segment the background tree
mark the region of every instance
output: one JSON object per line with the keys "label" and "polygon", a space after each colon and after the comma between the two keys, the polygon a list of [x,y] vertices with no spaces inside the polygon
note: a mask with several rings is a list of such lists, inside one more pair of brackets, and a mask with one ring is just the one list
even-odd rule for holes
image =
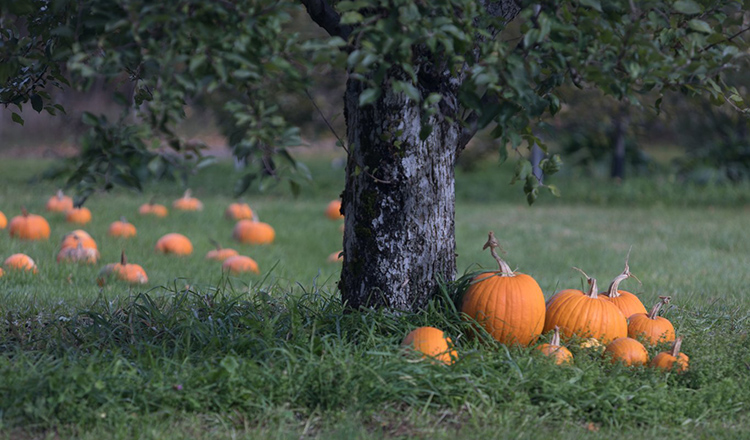
{"label": "background tree", "polygon": [[[746,63],[747,2],[678,0],[615,1],[581,0],[577,1],[369,0],[347,1],[303,0],[306,12],[330,37],[302,41],[286,26],[299,10],[297,3],[266,0],[148,2],[107,0],[18,0],[2,3],[2,45],[0,49],[0,103],[54,113],[63,110],[48,99],[47,87],[66,87],[101,75],[131,87],[116,96],[131,109],[115,122],[88,114],[83,119],[93,127],[70,180],[85,195],[97,187],[139,186],[142,179],[170,171],[175,159],[152,147],[167,145],[194,163],[201,162],[200,149],[186,144],[173,132],[187,99],[222,89],[227,97],[224,107],[234,119],[233,153],[255,160],[255,166],[236,187],[241,192],[258,176],[294,175],[300,169],[284,147],[298,143],[298,131],[287,122],[278,92],[305,91],[313,65],[330,64],[348,72],[344,101],[348,135],[340,141],[348,154],[346,186],[342,196],[346,223],[341,292],[349,306],[383,306],[405,310],[420,309],[436,291],[438,279],[452,280],[455,268],[453,164],[475,132],[491,124],[503,161],[507,153],[505,146],[547,149],[531,128],[545,116],[560,110],[559,86],[595,87],[619,100],[643,106],[642,96],[659,96],[670,90],[706,95],[744,111],[745,99],[724,81],[724,74]],[[542,189],[558,190],[540,183],[526,160],[518,160],[515,175],[531,204]],[[559,169],[560,159],[551,155],[539,163],[547,176]],[[13,120],[24,122],[18,112]]]}

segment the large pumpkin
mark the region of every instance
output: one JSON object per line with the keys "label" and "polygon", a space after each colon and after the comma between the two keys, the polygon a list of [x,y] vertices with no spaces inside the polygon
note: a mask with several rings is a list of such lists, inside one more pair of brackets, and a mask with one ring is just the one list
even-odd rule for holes
{"label": "large pumpkin", "polygon": [[628,336],[635,339],[642,339],[646,343],[650,345],[656,345],[661,342],[671,342],[675,340],[675,331],[671,322],[665,318],[658,316],[659,310],[670,301],[670,297],[666,296],[662,296],[659,301],[652,309],[649,314],[641,313],[632,315],[629,319],[628,328]]}
{"label": "large pumpkin", "polygon": [[255,220],[249,220],[245,219],[238,221],[233,230],[233,238],[240,243],[251,244],[269,244],[273,242],[275,238],[275,230],[269,224]]}
{"label": "large pumpkin", "polygon": [[519,344],[526,346],[535,341],[541,335],[545,320],[545,305],[543,293],[538,284],[531,276],[513,271],[508,264],[499,257],[495,249],[499,246],[493,232],[489,232],[489,239],[482,249],[490,248],[490,252],[499,265],[499,270],[480,274],[473,279],[469,288],[465,293],[462,302],[461,310],[465,317],[473,319],[480,325],[496,340],[506,345]]}
{"label": "large pumpkin", "polygon": [[13,217],[10,222],[9,227],[9,233],[11,237],[15,237],[26,240],[48,240],[50,233],[50,227],[46,219],[38,215],[28,213],[26,209],[22,207],[22,215]]}
{"label": "large pumpkin", "polygon": [[156,251],[166,254],[185,255],[192,254],[193,248],[191,241],[184,235],[177,233],[169,233],[160,238],[157,242],[155,246]]}
{"label": "large pumpkin", "polygon": [[619,284],[626,279],[631,277],[636,278],[630,273],[628,263],[626,260],[624,271],[615,278],[611,283],[607,291],[601,294],[606,297],[619,308],[625,317],[628,318],[632,315],[638,313],[646,313],[646,309],[638,297],[628,291],[618,290]]}
{"label": "large pumpkin", "polygon": [[58,190],[56,194],[48,199],[45,207],[47,211],[54,212],[65,212],[73,208],[73,201],[71,197],[65,196],[62,190]]}
{"label": "large pumpkin", "polygon": [[430,358],[448,364],[452,364],[457,357],[457,352],[453,349],[453,345],[451,339],[445,336],[443,331],[433,327],[426,326],[420,327],[410,332],[403,340],[401,344],[403,347],[407,347],[417,352],[421,353],[423,358]]}
{"label": "large pumpkin", "polygon": [[97,277],[97,281],[98,285],[103,286],[112,278],[132,284],[144,284],[148,282],[148,278],[146,272],[140,265],[129,263],[127,261],[124,251],[121,254],[121,259],[119,263],[114,263],[106,265],[105,267],[101,269]]}
{"label": "large pumpkin", "polygon": [[598,294],[596,280],[584,274],[587,278],[590,288],[588,293],[575,289],[568,289],[560,291],[548,300],[546,318],[543,331],[548,332],[558,325],[566,338],[575,335],[581,338],[597,338],[606,344],[615,339],[627,336],[627,321],[621,311],[607,298]]}

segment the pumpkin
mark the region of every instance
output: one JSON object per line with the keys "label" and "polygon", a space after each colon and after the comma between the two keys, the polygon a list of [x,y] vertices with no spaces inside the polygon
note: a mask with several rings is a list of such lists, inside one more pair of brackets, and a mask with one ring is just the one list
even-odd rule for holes
{"label": "pumpkin", "polygon": [[121,217],[119,221],[112,222],[108,229],[108,234],[113,237],[127,238],[135,236],[138,233],[134,225],[130,223],[128,223],[125,217]]}
{"label": "pumpkin", "polygon": [[569,338],[576,335],[582,338],[597,338],[606,344],[618,338],[627,336],[627,321],[620,310],[606,297],[598,295],[596,280],[587,275],[579,269],[575,268],[585,275],[591,288],[588,293],[574,289],[566,289],[559,292],[548,300],[547,305],[546,317],[543,332],[547,332],[559,326],[564,336]]}
{"label": "pumpkin", "polygon": [[564,363],[568,363],[572,362],[573,356],[571,352],[565,347],[561,345],[559,327],[555,327],[553,336],[550,343],[542,344],[536,347],[545,355],[554,358],[555,363],[559,365]]}
{"label": "pumpkin", "polygon": [[79,241],[77,247],[70,247],[62,248],[58,253],[57,258],[57,262],[81,262],[89,264],[94,264],[98,261],[99,254],[98,250],[84,247],[81,241]]}
{"label": "pumpkin", "polygon": [[336,251],[338,252],[331,253],[327,258],[327,262],[332,263],[342,262],[343,260],[343,251]]}
{"label": "pumpkin", "polygon": [[34,261],[28,256],[22,253],[17,253],[12,255],[5,259],[3,265],[6,270],[23,270],[28,272],[37,273],[37,267]]}
{"label": "pumpkin", "polygon": [[215,247],[215,249],[208,251],[205,258],[222,262],[226,260],[227,258],[239,255],[237,251],[233,249],[228,248],[224,248],[218,243],[212,240]]}
{"label": "pumpkin", "polygon": [[673,343],[670,350],[666,352],[660,352],[653,358],[650,364],[651,367],[658,368],[667,371],[672,370],[677,365],[676,370],[679,374],[688,370],[689,357],[683,353],[680,352],[682,340],[682,337],[677,337]]}
{"label": "pumpkin", "polygon": [[192,254],[193,248],[191,241],[183,235],[178,233],[169,233],[160,238],[156,243],[155,250],[161,253],[167,254],[184,255]]}
{"label": "pumpkin", "polygon": [[233,230],[233,238],[240,243],[249,244],[269,244],[273,242],[275,238],[275,230],[269,224],[258,221],[257,216],[252,220],[240,220],[235,226]]}
{"label": "pumpkin", "polygon": [[328,218],[332,220],[336,220],[344,218],[344,216],[341,212],[341,200],[333,200],[326,206],[325,214]]}
{"label": "pumpkin", "polygon": [[636,340],[629,337],[620,337],[611,342],[604,351],[603,355],[605,358],[609,357],[612,363],[621,362],[628,366],[643,365],[648,362],[648,351],[641,343]]}
{"label": "pumpkin", "polygon": [[167,208],[163,205],[154,203],[153,197],[149,202],[144,204],[140,206],[138,211],[140,215],[152,215],[156,217],[162,218],[167,216],[168,212]]}
{"label": "pumpkin", "polygon": [[492,256],[498,263],[499,270],[481,274],[473,278],[469,287],[463,297],[461,309],[463,316],[474,320],[480,325],[496,340],[506,345],[517,344],[528,346],[540,336],[545,322],[545,305],[543,293],[538,284],[531,276],[513,271],[508,264],[499,257],[495,249],[499,246],[493,232],[489,232],[488,240],[482,249],[489,248]]}
{"label": "pumpkin", "polygon": [[627,260],[626,259],[624,271],[612,281],[607,291],[601,294],[606,297],[619,308],[625,317],[628,318],[632,315],[638,313],[646,313],[646,309],[638,297],[632,293],[622,290],[618,290],[619,284],[626,279],[631,277],[635,278],[635,276],[630,273]]}
{"label": "pumpkin", "polygon": [[403,340],[401,345],[421,354],[423,358],[428,358],[451,365],[457,357],[457,353],[453,346],[451,339],[445,336],[443,331],[433,327],[425,326],[412,330]]}
{"label": "pumpkin", "polygon": [[232,256],[224,260],[222,264],[222,270],[235,274],[243,273],[247,272],[260,273],[257,262],[256,262],[250,257],[239,255]]}
{"label": "pumpkin", "polygon": [[45,207],[47,211],[54,212],[61,212],[63,213],[69,210],[74,208],[73,201],[71,197],[65,196],[62,190],[58,190],[56,194],[48,199]]}
{"label": "pumpkin", "polygon": [[119,263],[114,263],[108,264],[101,269],[97,277],[97,284],[100,286],[104,286],[112,278],[132,284],[144,284],[148,282],[148,278],[146,272],[140,265],[136,264],[128,263],[124,251],[121,254],[121,259]]}
{"label": "pumpkin", "polygon": [[231,203],[225,211],[225,218],[236,221],[244,219],[253,219],[253,212],[248,204],[244,203]]}
{"label": "pumpkin", "polygon": [[0,269],[0,276],[1,278],[4,274],[4,272],[1,266]]}
{"label": "pumpkin", "polygon": [[13,217],[10,222],[9,227],[9,233],[11,237],[15,237],[26,240],[48,240],[50,233],[50,227],[47,221],[41,216],[28,213],[26,209],[22,207],[22,215]]}
{"label": "pumpkin", "polygon": [[628,336],[637,339],[641,339],[650,345],[656,345],[662,342],[671,342],[675,340],[675,331],[671,322],[665,318],[658,316],[660,309],[665,305],[669,303],[671,298],[667,296],[661,296],[659,302],[655,304],[648,315],[644,313],[636,314],[630,317],[628,327]]}
{"label": "pumpkin", "polygon": [[74,223],[83,225],[91,221],[92,216],[90,210],[84,206],[79,208],[74,208],[69,210],[65,212],[66,221],[70,223]]}
{"label": "pumpkin", "polygon": [[61,249],[69,248],[73,248],[77,247],[79,243],[85,248],[97,250],[98,249],[97,245],[95,241],[89,234],[84,231],[79,229],[65,235],[61,243]]}
{"label": "pumpkin", "polygon": [[191,190],[187,189],[184,193],[183,197],[175,200],[172,204],[173,208],[183,211],[199,211],[203,209],[203,205],[201,201],[191,196]]}
{"label": "pumpkin", "polygon": [[4,215],[2,211],[0,211],[0,229],[2,229],[6,228],[7,224],[7,219],[5,215]]}

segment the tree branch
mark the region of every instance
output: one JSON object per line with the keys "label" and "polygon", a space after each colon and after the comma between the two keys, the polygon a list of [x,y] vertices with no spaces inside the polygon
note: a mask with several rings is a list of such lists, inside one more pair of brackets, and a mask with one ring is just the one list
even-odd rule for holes
{"label": "tree branch", "polygon": [[341,19],[340,15],[335,10],[326,0],[301,0],[312,20],[328,32],[329,35],[341,37],[342,39],[347,40],[352,31],[352,27],[348,25],[343,25],[340,23]]}

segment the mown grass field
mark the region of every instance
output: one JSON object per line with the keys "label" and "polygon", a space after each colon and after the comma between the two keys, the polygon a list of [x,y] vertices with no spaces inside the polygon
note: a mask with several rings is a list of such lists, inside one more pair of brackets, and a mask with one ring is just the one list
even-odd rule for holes
{"label": "mown grass field", "polygon": [[[562,288],[580,288],[583,280],[570,266],[581,267],[604,287],[620,272],[629,249],[631,270],[643,283],[628,279],[621,287],[638,293],[648,308],[662,294],[673,298],[664,314],[684,338],[683,351],[691,357],[690,372],[680,375],[604,364],[598,356],[574,348],[575,365],[558,368],[532,350],[481,343],[466,336],[469,329],[454,310],[452,289],[419,316],[395,316],[377,312],[344,313],[335,289],[340,266],[326,262],[327,255],[342,248],[340,226],[322,215],[327,203],[342,191],[343,170],[332,167],[328,157],[308,160],[315,179],[296,199],[283,187],[244,196],[260,217],[276,229],[276,242],[267,246],[238,245],[231,240],[232,223],[223,218],[237,175],[229,164],[219,164],[191,177],[190,186],[206,207],[200,213],[171,213],[165,220],[137,216],[137,207],[151,198],[168,205],[183,192],[176,182],[148,185],[142,195],[123,191],[94,195],[87,203],[95,219],[85,228],[98,242],[102,260],[95,266],[59,264],[54,261],[62,235],[77,228],[43,211],[44,204],[60,182],[27,183],[49,163],[3,158],[0,162],[0,208],[10,220],[23,206],[48,218],[53,232],[49,242],[22,242],[0,233],[0,259],[20,251],[32,256],[40,268],[37,276],[8,274],[0,280],[0,438],[402,438],[421,437],[462,438],[627,438],[634,436],[678,438],[745,438],[750,424],[750,299],[746,287],[750,282],[750,189],[690,186],[659,179],[635,179],[619,185],[562,175],[556,182],[565,195],[560,200],[545,196],[534,207],[527,207],[519,188],[508,186],[508,171],[488,163],[472,174],[458,173],[456,228],[460,273],[493,267],[493,259],[481,249],[489,230],[496,232],[511,266],[536,277],[547,298]],[[448,368],[404,356],[398,344],[418,324],[442,327],[456,342],[461,359]],[[114,284],[100,289],[93,281],[101,265],[117,261],[122,250],[149,273],[149,284],[135,288]],[[224,277],[218,264],[203,259],[213,239],[257,260],[262,274]],[[193,241],[194,255],[180,258],[155,254],[154,242],[167,232],[181,232]],[[138,227],[138,237],[125,241],[106,237],[108,224],[123,215]]]}

